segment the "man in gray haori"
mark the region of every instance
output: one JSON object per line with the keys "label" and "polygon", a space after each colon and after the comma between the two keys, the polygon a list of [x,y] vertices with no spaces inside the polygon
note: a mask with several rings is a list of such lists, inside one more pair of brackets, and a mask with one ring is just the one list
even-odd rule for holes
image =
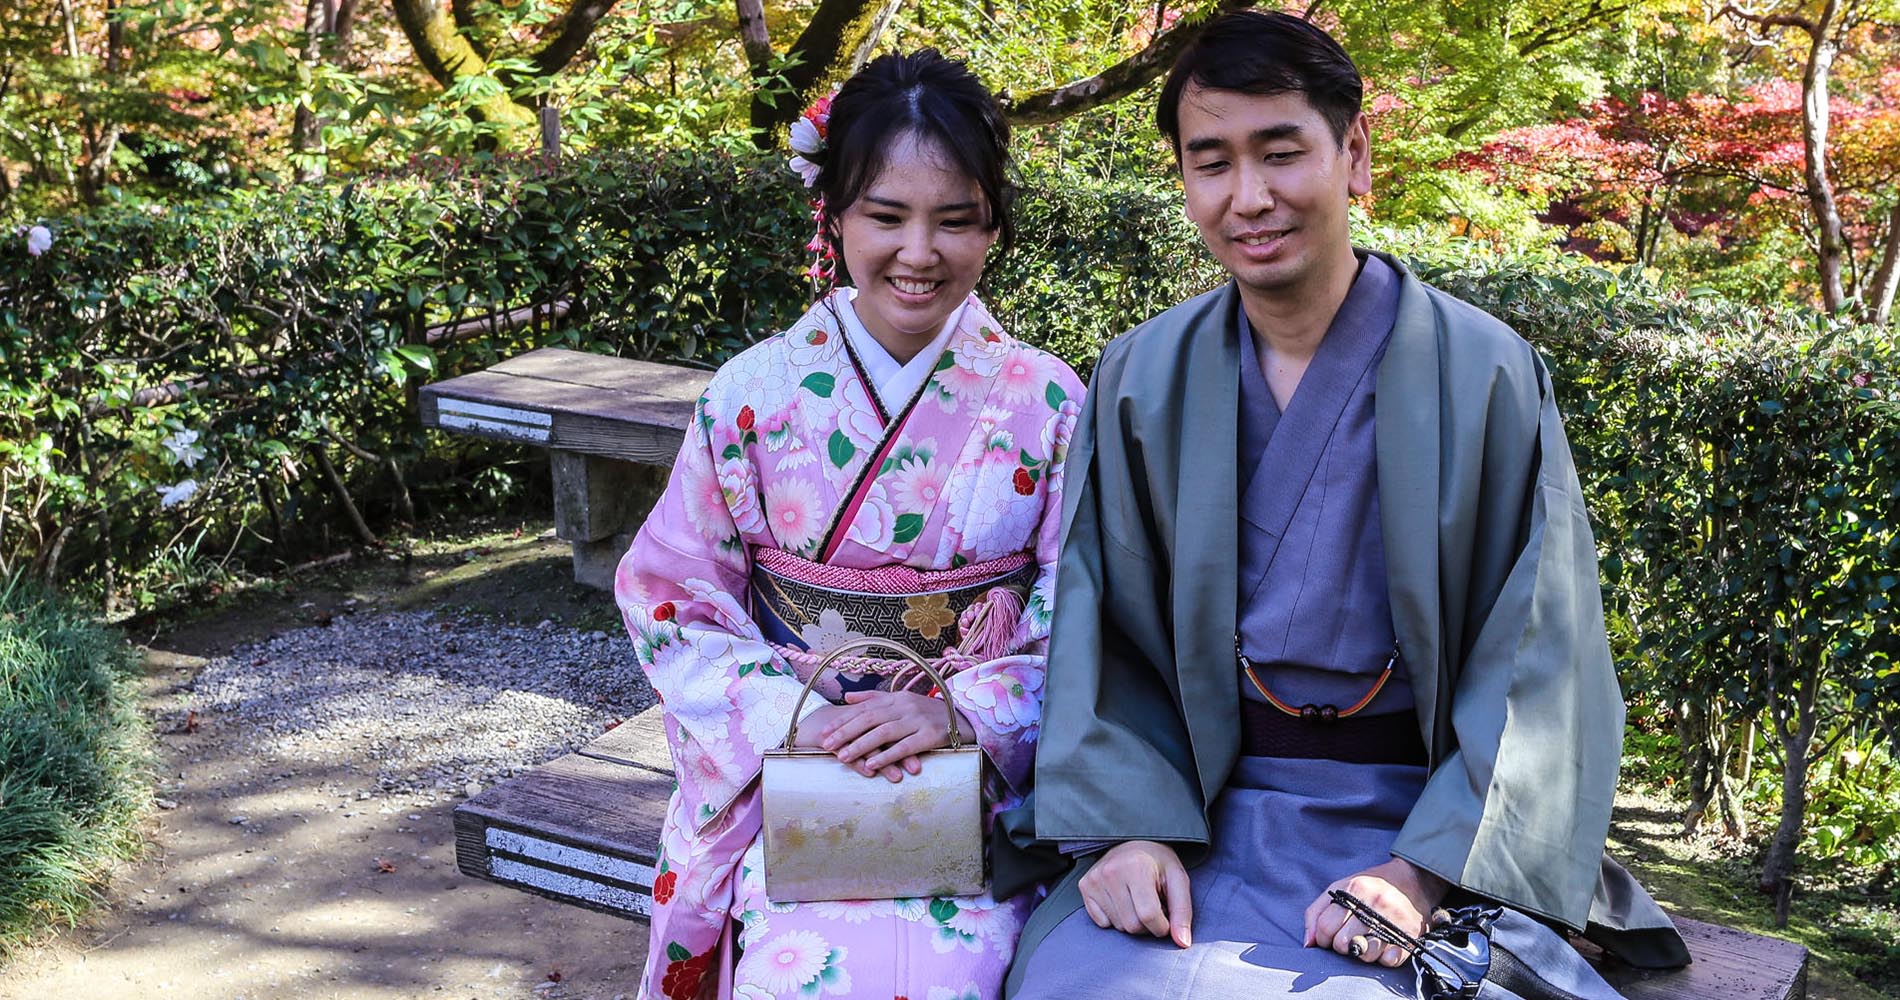
{"label": "man in gray haori", "polygon": [[995,864],[999,892],[1068,870],[1026,927],[1009,986],[1013,997],[1412,996],[1407,955],[1329,895],[1343,889],[1408,936],[1423,933],[1435,908],[1473,901],[1504,906],[1490,935],[1542,978],[1533,988],[1485,985],[1484,997],[1616,997],[1559,932],[1578,932],[1633,965],[1678,966],[1689,957],[1665,914],[1604,852],[1624,720],[1603,623],[1594,544],[1547,373],[1530,346],[1491,316],[1422,284],[1394,260],[1350,245],[1347,205],[1372,186],[1359,73],[1331,37],[1296,17],[1248,12],[1218,17],[1180,59],[1162,92],[1158,123],[1175,143],[1188,214],[1233,280],[1115,339],[1101,357],[1070,455],[1065,529],[1034,799],[1006,817]]}

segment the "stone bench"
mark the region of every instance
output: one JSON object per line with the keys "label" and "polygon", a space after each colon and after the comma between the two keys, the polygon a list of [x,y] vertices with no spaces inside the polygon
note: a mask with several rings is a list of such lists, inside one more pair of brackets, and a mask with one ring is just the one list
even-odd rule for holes
{"label": "stone bench", "polygon": [[553,480],[556,535],[572,546],[575,580],[609,590],[617,562],[662,487],[698,398],[712,374],[703,370],[552,348],[535,350],[478,372],[427,385],[420,392],[421,419],[425,427],[547,448]]}
{"label": "stone bench", "polygon": [[[624,723],[579,750],[466,800],[454,813],[458,867],[466,874],[628,919],[643,920],[649,915],[660,829],[673,780],[658,706]],[[1650,973],[1611,964],[1603,973],[1629,1000],[1806,1000],[1808,952],[1800,945],[1701,922],[1677,919],[1696,962],[1685,969]]]}

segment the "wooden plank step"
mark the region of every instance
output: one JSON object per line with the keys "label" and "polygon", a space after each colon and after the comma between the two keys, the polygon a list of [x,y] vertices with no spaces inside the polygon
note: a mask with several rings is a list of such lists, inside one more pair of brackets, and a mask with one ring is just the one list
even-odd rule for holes
{"label": "wooden plank step", "polygon": [[1674,920],[1695,961],[1680,970],[1638,970],[1620,966],[1602,969],[1606,980],[1629,1000],[1806,1000],[1809,959],[1808,950],[1800,944],[1679,917]]}
{"label": "wooden plank step", "polygon": [[696,402],[712,374],[703,370],[545,347],[480,371],[424,386],[421,391],[421,417],[427,427],[649,464],[671,465]]}
{"label": "wooden plank step", "polygon": [[[626,721],[577,751],[466,801],[455,812],[458,865],[464,873],[629,919],[648,917],[656,851],[667,798],[674,786],[660,708],[656,706]],[[1629,1000],[1806,1000],[1809,954],[1802,945],[1679,917],[1676,922],[1696,961],[1682,970],[1649,971],[1613,965],[1602,970],[1607,980]]]}
{"label": "wooden plank step", "polygon": [[666,756],[663,732],[653,744],[660,719],[657,707],[607,733],[629,730],[618,738],[557,759],[464,801],[454,812],[457,866],[466,874],[624,918],[645,919],[649,914],[657,848],[667,800],[674,784],[670,767],[653,767],[652,762]]}

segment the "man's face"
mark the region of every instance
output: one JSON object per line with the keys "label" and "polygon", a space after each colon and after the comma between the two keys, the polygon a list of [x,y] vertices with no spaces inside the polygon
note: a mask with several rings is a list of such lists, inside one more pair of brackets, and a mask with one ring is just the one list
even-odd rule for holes
{"label": "man's face", "polygon": [[1287,92],[1263,96],[1190,85],[1183,93],[1178,117],[1186,211],[1214,255],[1244,288],[1273,295],[1296,294],[1331,267],[1352,265],[1347,216],[1349,199],[1370,191],[1369,139],[1363,114],[1352,121],[1342,145],[1303,92]]}

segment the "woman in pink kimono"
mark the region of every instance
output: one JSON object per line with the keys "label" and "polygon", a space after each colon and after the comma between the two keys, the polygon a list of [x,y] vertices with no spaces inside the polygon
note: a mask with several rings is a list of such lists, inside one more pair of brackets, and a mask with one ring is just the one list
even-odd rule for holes
{"label": "woman in pink kimono", "polygon": [[670,802],[657,869],[643,999],[860,997],[953,1000],[996,997],[1032,900],[975,896],[776,904],[766,897],[758,783],[762,753],[783,741],[801,688],[824,652],[858,635],[895,639],[946,671],[945,691],[893,682],[890,662],[851,660],[852,672],[822,680],[799,725],[799,744],[831,750],[870,780],[900,781],[918,765],[913,754],[947,744],[946,696],[984,752],[991,815],[1021,802],[1036,745],[1060,516],[1061,468],[1082,388],[1063,361],[1012,339],[971,293],[993,244],[1010,236],[1007,128],[995,101],[962,65],[928,51],[877,59],[794,127],[794,163],[821,194],[819,243],[842,259],[853,286],[832,289],[794,325],[727,362],[701,397],[667,490],[618,568],[615,598],[661,703],[679,785]]}

